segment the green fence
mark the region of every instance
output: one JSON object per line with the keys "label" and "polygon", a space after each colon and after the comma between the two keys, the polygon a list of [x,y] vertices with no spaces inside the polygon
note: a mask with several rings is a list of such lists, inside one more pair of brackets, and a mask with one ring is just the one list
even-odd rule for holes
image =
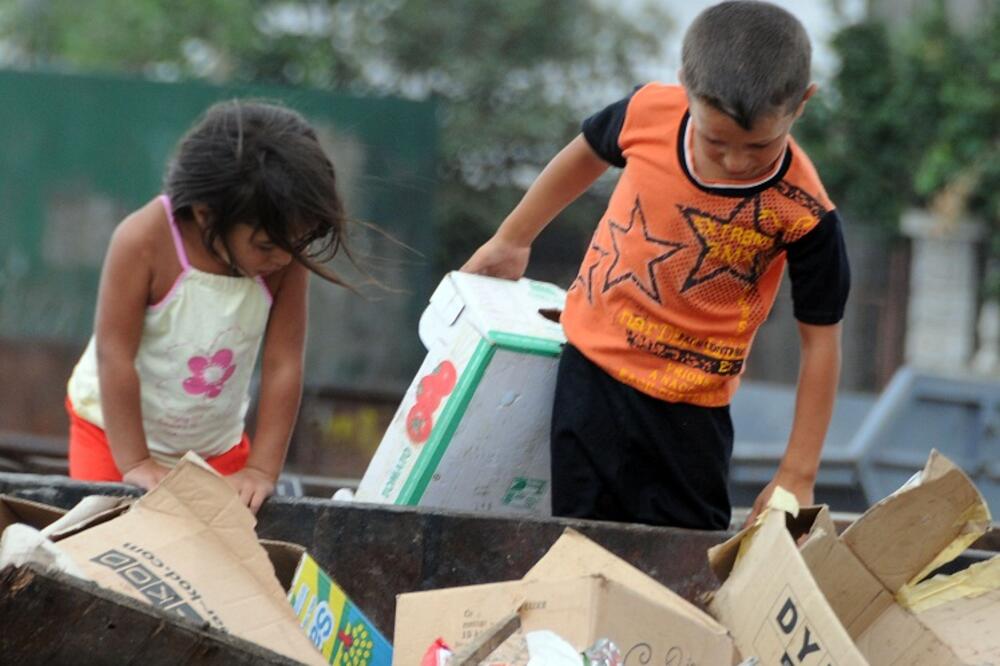
{"label": "green fence", "polygon": [[435,172],[436,121],[434,104],[382,98],[361,98],[314,90],[251,86],[214,86],[197,83],[169,84],[122,78],[0,71],[0,339],[31,339],[83,345],[90,334],[101,261],[114,226],[129,212],[159,193],[166,161],[180,136],[209,104],[225,98],[258,97],[278,100],[302,112],[313,122],[334,159],[351,217],[373,223],[400,242],[391,242],[368,233],[354,239],[363,261],[393,290],[370,290],[365,300],[316,279],[312,280],[308,382],[389,389],[408,382],[422,354],[416,335],[416,322],[434,283],[429,260],[433,244],[431,215]]}

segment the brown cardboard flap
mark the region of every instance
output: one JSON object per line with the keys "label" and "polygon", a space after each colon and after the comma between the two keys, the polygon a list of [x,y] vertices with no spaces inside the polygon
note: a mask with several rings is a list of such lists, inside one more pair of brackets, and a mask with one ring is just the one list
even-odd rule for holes
{"label": "brown cardboard flap", "polygon": [[[867,664],[817,586],[789,531],[785,512],[772,509],[764,513],[758,523],[710,552],[713,568],[723,573],[723,583],[710,603],[711,612],[731,631],[744,658],[758,656],[763,664],[789,663],[854,665]],[[823,512],[816,511],[814,518]]]}
{"label": "brown cardboard flap", "polygon": [[969,664],[1000,664],[1000,640],[995,639],[1000,630],[1000,590],[995,590],[973,598],[963,598],[939,605],[917,615],[922,623],[933,628],[934,632],[952,648],[959,657]]}
{"label": "brown cardboard flap", "polygon": [[892,595],[887,592],[883,586],[858,560],[850,550],[837,536],[835,527],[825,507],[816,519],[816,526],[799,549],[808,568],[831,608],[838,617],[852,639],[856,639],[893,600]]}
{"label": "brown cardboard flap", "polygon": [[919,578],[930,569],[953,558],[989,528],[989,513],[982,496],[964,472],[943,456],[933,450],[916,486],[906,486],[873,506],[844,531],[842,539],[856,556],[893,595],[904,585]]}
{"label": "brown cardboard flap", "polygon": [[287,591],[290,587],[302,557],[307,551],[303,546],[294,543],[275,540],[260,539],[259,542],[266,552],[274,568],[276,576],[283,589]]}
{"label": "brown cardboard flap", "polygon": [[0,494],[0,534],[9,525],[17,523],[23,523],[40,530],[52,523],[64,515],[65,511],[59,508],[5,494]]}
{"label": "brown cardboard flap", "polygon": [[[874,666],[958,666],[962,663],[952,650],[915,617],[897,605],[891,603],[879,615],[872,625],[857,640],[857,645]],[[972,662],[980,665],[985,662]]]}

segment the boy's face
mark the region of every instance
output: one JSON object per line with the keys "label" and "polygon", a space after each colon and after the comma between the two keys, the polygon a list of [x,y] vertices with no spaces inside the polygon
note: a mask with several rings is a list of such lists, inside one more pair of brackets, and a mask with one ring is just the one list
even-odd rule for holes
{"label": "boy's face", "polygon": [[[689,97],[689,105],[692,127],[692,147],[695,170],[699,176],[715,180],[738,181],[753,181],[769,173],[784,154],[789,133],[793,124],[804,108],[805,99],[794,112],[772,114],[758,118],[751,130],[746,130],[728,115],[703,101]],[[806,97],[812,93],[811,88]]]}

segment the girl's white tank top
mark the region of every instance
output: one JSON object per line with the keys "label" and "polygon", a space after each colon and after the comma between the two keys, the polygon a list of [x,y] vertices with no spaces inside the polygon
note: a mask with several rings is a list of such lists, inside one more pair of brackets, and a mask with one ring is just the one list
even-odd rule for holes
{"label": "girl's white tank top", "polygon": [[[250,403],[249,387],[273,298],[262,278],[232,277],[203,272],[191,266],[167,196],[162,194],[175,249],[183,270],[163,300],[147,308],[135,364],[140,380],[142,419],[148,447],[153,458],[172,466],[189,450],[205,457],[221,454],[241,442],[245,416]],[[68,396],[76,414],[103,429],[104,424],[98,378],[95,341],[92,336],[68,383]]]}

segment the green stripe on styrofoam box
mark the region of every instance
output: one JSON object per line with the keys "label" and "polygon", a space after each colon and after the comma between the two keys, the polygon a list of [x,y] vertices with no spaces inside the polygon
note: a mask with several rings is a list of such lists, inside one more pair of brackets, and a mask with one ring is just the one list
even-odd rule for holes
{"label": "green stripe on styrofoam box", "polygon": [[452,437],[460,422],[485,371],[497,348],[486,339],[481,338],[470,360],[458,380],[451,397],[440,414],[428,440],[419,455],[395,502],[397,504],[414,506],[419,503],[448,447]]}
{"label": "green stripe on styrofoam box", "polygon": [[490,331],[487,336],[501,348],[512,351],[547,356],[560,356],[563,342],[556,340],[499,331]]}

